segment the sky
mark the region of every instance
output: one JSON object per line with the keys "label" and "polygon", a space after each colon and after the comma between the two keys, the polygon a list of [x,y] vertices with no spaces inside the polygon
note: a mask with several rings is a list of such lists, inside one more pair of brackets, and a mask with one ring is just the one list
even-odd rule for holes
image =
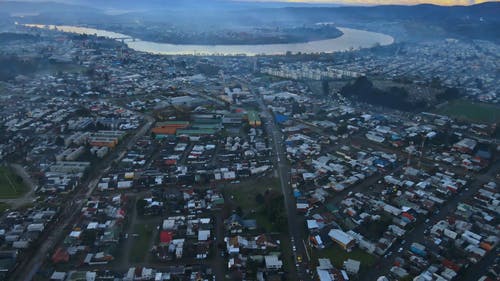
{"label": "sky", "polygon": [[370,5],[395,4],[412,5],[417,4],[428,3],[440,5],[469,5],[481,3],[489,1],[487,0],[248,0],[246,1],[259,2],[282,2],[305,3],[332,3],[341,4]]}

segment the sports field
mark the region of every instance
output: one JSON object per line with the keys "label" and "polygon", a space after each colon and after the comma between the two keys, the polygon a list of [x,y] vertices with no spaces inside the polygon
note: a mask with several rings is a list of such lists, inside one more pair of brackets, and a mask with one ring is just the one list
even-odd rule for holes
{"label": "sports field", "polygon": [[491,123],[500,122],[500,106],[492,104],[483,103],[479,103],[463,100],[456,100],[446,105],[441,108],[437,109],[436,113],[464,120],[475,122],[487,123]]}
{"label": "sports field", "polygon": [[0,199],[10,199],[19,197],[24,194],[27,190],[26,186],[23,184],[22,179],[12,172],[9,168],[4,166],[0,166]]}

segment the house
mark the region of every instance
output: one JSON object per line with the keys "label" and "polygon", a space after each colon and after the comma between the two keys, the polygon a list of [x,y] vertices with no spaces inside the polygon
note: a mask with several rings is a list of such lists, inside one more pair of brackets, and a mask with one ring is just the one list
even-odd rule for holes
{"label": "house", "polygon": [[351,259],[347,259],[349,260],[344,261],[344,267],[347,272],[347,273],[356,275],[358,273],[360,268],[361,262]]}
{"label": "house", "polygon": [[345,250],[349,251],[351,249],[355,246],[356,240],[348,234],[341,230],[337,229],[331,229],[328,234],[330,238]]}
{"label": "house", "polygon": [[266,269],[271,270],[276,270],[281,269],[281,268],[283,265],[283,263],[277,256],[273,255],[268,255],[264,257],[265,259],[265,261]]}
{"label": "house", "polygon": [[66,275],[68,275],[64,272],[58,272],[56,271],[51,275],[50,280],[53,281],[64,281],[66,279]]}
{"label": "house", "polygon": [[319,264],[320,265],[316,267],[316,271],[319,281],[345,281],[349,280],[349,279],[346,272],[345,271],[341,271],[333,267],[330,260],[328,259],[318,259]]}
{"label": "house", "polygon": [[477,144],[477,141],[472,139],[466,138],[463,139],[453,145],[453,149],[461,152],[471,154],[474,150]]}
{"label": "house", "polygon": [[244,220],[239,216],[236,214],[232,214],[229,218],[225,220],[225,227],[229,232],[233,234],[236,233],[242,233],[244,229],[245,230],[254,230],[257,228],[257,224],[255,220]]}
{"label": "house", "polygon": [[198,233],[198,241],[208,241],[208,240],[210,237],[210,230],[199,230]]}

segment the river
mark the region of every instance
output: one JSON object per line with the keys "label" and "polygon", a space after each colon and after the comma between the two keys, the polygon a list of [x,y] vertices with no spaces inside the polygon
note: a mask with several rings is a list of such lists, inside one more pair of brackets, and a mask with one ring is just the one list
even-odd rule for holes
{"label": "river", "polygon": [[343,27],[336,27],[344,33],[339,37],[332,39],[320,40],[303,43],[273,44],[245,45],[188,45],[161,43],[132,39],[130,36],[118,33],[86,27],[27,24],[25,26],[30,27],[54,29],[65,32],[101,36],[113,39],[122,40],[132,49],[141,52],[166,55],[245,55],[249,56],[260,55],[281,55],[288,52],[297,53],[328,53],[344,51],[352,49],[369,48],[377,44],[382,45],[389,45],[394,42],[394,38],[385,34]]}

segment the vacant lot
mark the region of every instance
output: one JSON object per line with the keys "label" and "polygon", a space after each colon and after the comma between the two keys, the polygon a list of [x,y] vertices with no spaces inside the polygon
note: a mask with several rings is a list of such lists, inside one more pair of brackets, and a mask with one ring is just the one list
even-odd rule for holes
{"label": "vacant lot", "polygon": [[24,194],[27,190],[27,187],[23,184],[22,179],[11,171],[8,167],[0,166],[0,199],[8,199],[17,198]]}
{"label": "vacant lot", "polygon": [[479,103],[463,100],[458,100],[449,103],[441,108],[437,109],[436,113],[445,115],[459,119],[464,120],[476,122],[489,123],[500,122],[500,106],[494,105],[493,104]]}
{"label": "vacant lot", "polygon": [[325,249],[321,250],[313,250],[313,256],[315,261],[318,258],[326,258],[330,259],[333,265],[339,268],[343,268],[343,262],[350,258],[351,259],[356,260],[361,262],[361,270],[366,269],[374,265],[376,261],[376,257],[367,253],[359,248],[356,248],[350,252],[348,252],[339,247],[338,245],[334,244],[333,247],[329,247]]}
{"label": "vacant lot", "polygon": [[255,210],[262,206],[262,204],[259,204],[256,199],[257,194],[264,195],[267,190],[281,193],[280,185],[279,184],[279,179],[265,177],[243,181],[238,184],[226,184],[222,188],[223,194],[240,207],[246,212],[248,211]]}
{"label": "vacant lot", "polygon": [[[267,192],[278,194],[281,196],[281,190],[279,180],[271,177],[264,177],[241,182],[238,184],[227,184],[221,187],[221,189],[227,202],[235,209],[241,209],[243,219],[255,219],[259,228],[263,228],[268,232],[279,232],[281,225],[277,225],[272,222],[266,208],[265,197]],[[281,204],[282,209],[284,213],[284,205],[283,201],[277,201],[277,204]]]}

